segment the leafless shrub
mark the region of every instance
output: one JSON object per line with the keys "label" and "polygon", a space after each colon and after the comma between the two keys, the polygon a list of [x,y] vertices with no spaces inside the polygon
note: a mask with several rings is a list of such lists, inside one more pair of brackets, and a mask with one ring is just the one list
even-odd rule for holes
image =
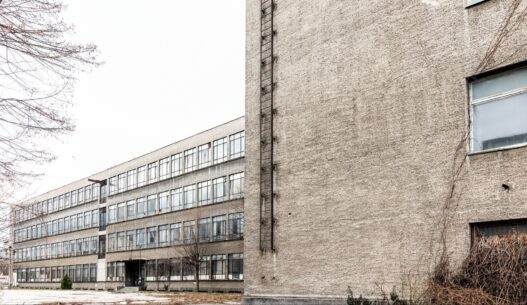
{"label": "leafless shrub", "polygon": [[434,273],[430,279],[425,295],[428,304],[449,305],[518,305],[527,303],[527,234],[513,233],[503,237],[482,238],[472,248],[467,258],[456,272],[452,271],[447,260],[442,260],[437,266]]}

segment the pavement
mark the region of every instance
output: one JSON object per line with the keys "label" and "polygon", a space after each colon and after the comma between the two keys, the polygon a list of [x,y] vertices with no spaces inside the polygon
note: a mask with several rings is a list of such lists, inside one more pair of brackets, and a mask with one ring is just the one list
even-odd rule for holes
{"label": "pavement", "polygon": [[170,304],[170,299],[164,295],[157,296],[152,293],[119,293],[104,291],[67,290],[66,290],[13,289],[9,290],[0,290],[0,305],[50,305],[54,304],[67,305],[116,305],[120,304],[127,305],[152,304]]}

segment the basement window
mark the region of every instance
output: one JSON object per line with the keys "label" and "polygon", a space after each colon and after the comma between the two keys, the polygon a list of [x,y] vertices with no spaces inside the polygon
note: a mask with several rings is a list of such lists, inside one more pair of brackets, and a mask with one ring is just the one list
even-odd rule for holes
{"label": "basement window", "polygon": [[516,219],[514,220],[508,220],[487,222],[475,223],[470,224],[471,229],[471,233],[472,243],[476,241],[481,238],[487,238],[497,236],[504,236],[515,232],[522,233],[527,233],[527,219]]}
{"label": "basement window", "polygon": [[470,93],[470,102],[472,126],[471,135],[471,152],[482,152],[516,147],[526,145],[527,143],[527,121],[524,116],[527,112],[527,68],[524,67],[515,69],[470,81],[469,85]]}

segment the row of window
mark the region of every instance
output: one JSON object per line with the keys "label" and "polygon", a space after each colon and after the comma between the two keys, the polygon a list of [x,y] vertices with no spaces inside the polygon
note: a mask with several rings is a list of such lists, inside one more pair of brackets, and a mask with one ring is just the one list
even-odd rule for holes
{"label": "row of window", "polygon": [[[243,253],[237,253],[235,254],[220,254],[200,257],[200,262],[198,275],[200,280],[243,280]],[[169,259],[151,260],[142,263],[140,270],[140,276],[147,281],[190,281],[195,280],[195,267],[191,264],[180,258]],[[113,262],[107,264],[107,281],[124,281],[125,277],[125,262]]]}
{"label": "row of window", "polygon": [[75,265],[51,267],[29,268],[16,269],[17,281],[21,283],[28,282],[60,282],[64,275],[68,275],[73,282],[96,282],[96,264],[78,264],[80,265]]}
{"label": "row of window", "polygon": [[174,211],[206,205],[243,197],[244,189],[244,173],[236,173],[227,177],[223,177],[198,183],[148,196],[112,205],[108,207],[108,224],[112,223],[134,219],[166,212]]}
{"label": "row of window", "polygon": [[191,243],[196,241],[196,230],[198,233],[198,238],[199,242],[205,242],[240,239],[243,238],[244,224],[243,217],[243,213],[233,213],[235,214],[223,215],[200,219],[196,222],[195,220],[190,221],[167,224],[145,228],[108,234],[108,243],[107,248],[109,252],[130,250],[148,248],[163,247],[187,243]]}
{"label": "row of window", "polygon": [[24,248],[16,249],[14,255],[15,262],[29,261],[47,259],[51,259],[76,256],[97,254],[98,239],[97,235],[92,237],[89,237],[65,241]]}
{"label": "row of window", "polygon": [[21,208],[14,211],[14,215],[16,223],[38,217],[42,217],[43,215],[64,209],[97,200],[99,196],[99,184],[92,184],[87,186],[50,199]]}
{"label": "row of window", "polygon": [[244,156],[245,152],[245,133],[242,131],[235,134],[184,151],[167,157],[121,174],[109,178],[108,185],[109,195],[120,193],[152,183],[173,177],[218,163]]}
{"label": "row of window", "polygon": [[90,211],[84,212],[54,220],[41,223],[31,226],[15,230],[14,235],[15,242],[20,242],[65,233],[96,227],[98,226],[98,209]]}

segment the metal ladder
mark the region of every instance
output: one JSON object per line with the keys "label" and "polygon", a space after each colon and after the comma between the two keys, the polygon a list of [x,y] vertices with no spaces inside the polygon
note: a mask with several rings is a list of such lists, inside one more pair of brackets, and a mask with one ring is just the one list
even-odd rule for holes
{"label": "metal ladder", "polygon": [[274,0],[261,0],[261,26],[260,49],[260,248],[263,252],[275,250],[274,243],[274,201],[275,197],[274,188],[274,175],[275,165],[273,157],[273,147],[275,139],[273,131],[273,117],[276,112],[273,105],[273,94],[275,86],[273,73],[275,60],[273,49],[274,45],[274,37],[276,33],[274,29],[274,18],[275,5]]}

